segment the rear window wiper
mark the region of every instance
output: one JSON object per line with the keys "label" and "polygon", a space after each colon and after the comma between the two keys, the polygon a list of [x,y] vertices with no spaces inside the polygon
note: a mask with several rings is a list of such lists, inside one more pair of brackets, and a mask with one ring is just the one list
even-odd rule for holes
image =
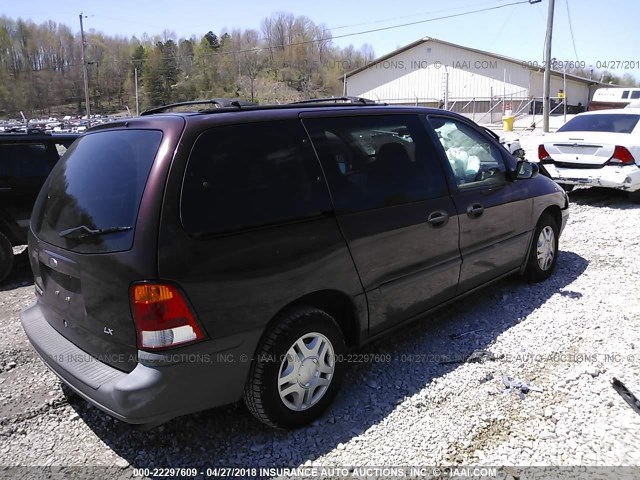
{"label": "rear window wiper", "polygon": [[59,237],[65,237],[76,236],[79,238],[83,238],[96,236],[126,231],[133,229],[131,226],[120,226],[112,227],[101,229],[92,229],[83,224],[79,226],[64,230],[59,232]]}

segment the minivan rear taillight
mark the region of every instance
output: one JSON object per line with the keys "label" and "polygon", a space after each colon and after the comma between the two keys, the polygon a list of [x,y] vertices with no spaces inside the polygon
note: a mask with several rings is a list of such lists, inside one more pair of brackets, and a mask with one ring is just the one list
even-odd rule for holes
{"label": "minivan rear taillight", "polygon": [[130,293],[132,310],[137,333],[137,344],[140,349],[149,350],[158,350],[191,343],[203,340],[205,336],[194,315],[189,307],[183,294],[175,287],[171,285],[156,283],[140,283],[131,286]]}
{"label": "minivan rear taillight", "polygon": [[609,159],[609,164],[624,165],[629,165],[635,162],[634,158],[631,153],[628,149],[622,146],[615,146],[614,152],[610,160]]}

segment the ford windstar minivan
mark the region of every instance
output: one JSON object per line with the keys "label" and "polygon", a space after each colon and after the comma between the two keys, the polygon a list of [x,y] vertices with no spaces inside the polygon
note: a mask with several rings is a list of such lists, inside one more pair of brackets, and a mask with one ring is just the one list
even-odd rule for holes
{"label": "ford windstar minivan", "polygon": [[48,177],[35,204],[29,235],[29,256],[35,279],[35,304],[22,313],[22,324],[33,346],[51,370],[81,396],[114,417],[133,424],[157,424],[188,413],[243,400],[256,418],[274,427],[296,428],[318,417],[339,391],[339,380],[346,367],[344,353],[507,275],[522,274],[538,282],[552,275],[558,259],[558,240],[568,217],[568,198],[556,183],[538,173],[537,165],[515,159],[490,135],[461,115],[437,109],[380,105],[363,99],[347,97],[276,106],[259,106],[218,99],[178,113],[170,105],[150,111],[140,117],[94,127],[72,145]]}

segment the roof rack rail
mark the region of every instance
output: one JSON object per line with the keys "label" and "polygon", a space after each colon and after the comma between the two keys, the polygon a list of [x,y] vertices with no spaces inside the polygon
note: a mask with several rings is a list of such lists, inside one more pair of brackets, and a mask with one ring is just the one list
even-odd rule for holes
{"label": "roof rack rail", "polygon": [[360,105],[381,105],[381,104],[373,100],[361,97],[351,96],[342,96],[338,97],[328,97],[312,99],[291,102],[291,104],[303,104],[326,103],[348,103]]}
{"label": "roof rack rail", "polygon": [[229,108],[233,107],[240,108],[244,106],[254,106],[258,104],[248,101],[230,98],[213,98],[211,99],[180,102],[153,108],[145,111],[141,113],[141,116],[164,112],[173,108],[192,105],[212,105],[216,108]]}
{"label": "roof rack rail", "polygon": [[45,130],[41,128],[35,127],[28,127],[26,133],[29,134],[46,134]]}

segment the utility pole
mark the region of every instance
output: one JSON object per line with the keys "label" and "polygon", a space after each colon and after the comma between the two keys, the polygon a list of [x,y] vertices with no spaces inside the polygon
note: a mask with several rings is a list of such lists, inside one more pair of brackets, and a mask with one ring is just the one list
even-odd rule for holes
{"label": "utility pole", "polygon": [[88,120],[88,126],[90,126],[90,106],[88,82],[88,77],[86,57],[85,50],[86,44],[84,32],[83,27],[83,15],[82,11],[79,15],[81,36],[82,44],[81,53],[83,70],[85,99],[87,122]]}
{"label": "utility pole", "polygon": [[567,118],[566,120],[567,112],[567,93],[566,72],[566,62],[564,63],[563,74],[563,106],[564,116],[563,120],[565,124],[567,120]]}
{"label": "utility pole", "polygon": [[138,84],[138,67],[137,63],[134,63],[134,69],[135,89],[136,110],[136,116],[139,116],[139,105]]}
{"label": "utility pole", "polygon": [[550,99],[551,69],[552,35],[555,0],[549,0],[549,5],[547,23],[546,41],[545,50],[545,66],[544,77],[543,100],[543,130],[545,133],[549,132]]}
{"label": "utility pole", "polygon": [[445,65],[445,75],[444,96],[444,108],[445,110],[449,110],[449,73],[447,68]]}

